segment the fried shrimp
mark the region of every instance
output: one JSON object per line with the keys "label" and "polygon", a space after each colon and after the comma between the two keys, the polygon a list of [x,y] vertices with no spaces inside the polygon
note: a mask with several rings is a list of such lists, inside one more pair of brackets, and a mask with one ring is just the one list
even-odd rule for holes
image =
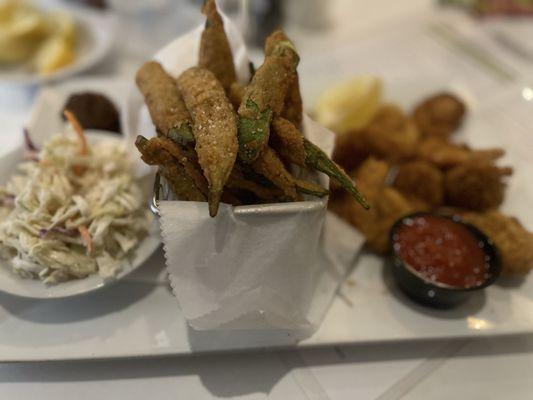
{"label": "fried shrimp", "polygon": [[503,202],[506,185],[503,178],[512,174],[512,169],[508,167],[500,167],[488,162],[469,162],[459,165],[446,172],[445,179],[445,195],[447,204],[451,206],[480,211],[498,207]]}
{"label": "fried shrimp", "polygon": [[270,131],[270,126],[273,116],[279,116],[282,112],[289,87],[294,83],[299,58],[291,41],[281,41],[275,45],[271,53],[265,57],[264,62],[254,75],[251,81],[246,88],[243,99],[238,111],[239,117],[239,156],[245,162],[250,163],[257,159],[261,152],[268,143]]}
{"label": "fried shrimp", "polygon": [[363,130],[361,145],[365,147],[370,155],[390,161],[396,162],[413,158],[415,156],[417,147],[419,142],[420,134],[414,122],[405,115],[397,106],[385,104],[378,111],[376,115],[367,128]]}
{"label": "fried shrimp", "polygon": [[511,275],[525,274],[533,269],[533,234],[525,229],[516,218],[506,216],[496,210],[493,210],[482,213],[467,213],[462,216],[465,221],[472,224],[482,231],[491,238],[499,250],[502,258],[503,273]]}
{"label": "fried shrimp", "polygon": [[237,134],[237,125],[235,113],[231,104],[226,96],[223,88],[214,75],[208,70],[196,67],[192,67],[183,73],[178,79],[178,86],[182,94],[185,103],[193,121],[193,134],[196,142],[195,147],[199,163],[209,184],[209,194],[208,198],[210,215],[215,217],[224,186],[233,168],[236,158],[238,149]]}
{"label": "fried shrimp", "polygon": [[504,155],[504,150],[497,148],[492,148],[480,150],[472,150],[467,145],[461,144],[454,144],[440,138],[428,138],[423,140],[420,144],[418,152],[418,157],[427,161],[443,169],[447,169],[466,162],[490,162],[496,160]]}
{"label": "fried shrimp", "polygon": [[143,95],[146,103],[153,123],[160,134],[166,136],[172,136],[176,138],[185,137],[192,137],[191,122],[190,116],[181,95],[176,86],[176,81],[169,75],[164,70],[160,64],[154,61],[149,61],[142,65],[136,75],[136,84]]}
{"label": "fried shrimp", "polygon": [[217,9],[215,0],[208,0],[204,3],[203,12],[206,16],[206,21],[204,30],[201,37],[200,45],[198,66],[210,70],[220,82],[226,91],[229,91],[231,84],[236,81],[236,73],[231,48],[224,29],[223,21]]}
{"label": "fried shrimp", "polygon": [[435,137],[446,138],[450,136],[462,123],[466,110],[464,103],[454,95],[449,93],[440,93],[426,99],[416,106],[413,113],[414,119],[423,136],[428,137]]}
{"label": "fried shrimp", "polygon": [[437,207],[443,205],[444,195],[444,175],[440,170],[431,164],[422,160],[407,162],[399,166],[394,182],[393,186],[403,194],[409,198],[412,196],[421,200],[426,203],[431,207]]}

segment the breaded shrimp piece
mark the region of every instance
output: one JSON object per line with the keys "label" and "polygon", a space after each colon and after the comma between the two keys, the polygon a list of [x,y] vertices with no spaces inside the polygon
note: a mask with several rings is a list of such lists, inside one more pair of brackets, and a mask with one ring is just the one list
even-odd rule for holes
{"label": "breaded shrimp piece", "polygon": [[504,199],[506,183],[503,178],[512,174],[512,168],[508,167],[500,167],[488,162],[469,162],[458,165],[445,173],[445,194],[446,204],[453,207],[457,207],[480,211],[498,207],[502,203]]}
{"label": "breaded shrimp piece", "polygon": [[469,161],[488,162],[496,160],[504,155],[504,150],[497,148],[493,148],[478,150],[473,150],[464,144],[456,144],[448,142],[444,139],[431,137],[421,141],[418,151],[418,156],[442,169],[446,169]]}
{"label": "breaded shrimp piece", "polygon": [[393,186],[409,198],[412,196],[421,200],[431,207],[437,207],[443,205],[444,195],[444,176],[442,172],[432,164],[422,160],[408,162],[399,166],[394,181]]}
{"label": "breaded shrimp piece", "polygon": [[465,221],[471,223],[490,237],[497,247],[500,252],[502,259],[503,273],[510,275],[520,275],[525,274],[533,269],[533,234],[525,229],[516,218],[506,216],[495,210],[491,210],[483,213],[467,213],[462,216]]}
{"label": "breaded shrimp piece", "polygon": [[420,136],[417,128],[413,121],[406,116],[397,106],[385,104],[380,108],[368,127],[363,130],[361,146],[366,148],[368,153],[376,157],[385,159],[389,161],[396,162],[413,158],[416,154]]}

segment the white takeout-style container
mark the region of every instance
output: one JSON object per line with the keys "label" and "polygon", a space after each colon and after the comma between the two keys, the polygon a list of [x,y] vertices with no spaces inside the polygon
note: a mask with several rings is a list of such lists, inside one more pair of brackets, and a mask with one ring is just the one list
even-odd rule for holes
{"label": "white takeout-style container", "polygon": [[[160,220],[169,280],[184,316],[192,328],[200,330],[221,329],[288,329],[311,333],[318,327],[350,265],[363,243],[363,238],[327,212],[327,199],[311,198],[303,202],[240,206],[221,204],[217,217],[210,218],[207,203],[160,200],[157,205]],[[173,78],[196,63],[202,26],[178,38],[157,53],[154,57]],[[126,132],[130,134],[132,144],[137,134],[154,137],[155,131],[146,108],[138,91],[134,89],[131,94],[126,119]],[[247,82],[249,78],[248,61],[242,37],[228,19],[223,16],[234,58],[239,81]],[[304,120],[304,134],[331,156],[334,142],[333,134],[306,116]],[[329,181],[325,175],[319,174],[320,183],[328,188]],[[329,225],[335,225],[336,238],[328,234]],[[342,237],[351,238],[349,243],[342,243]]]}

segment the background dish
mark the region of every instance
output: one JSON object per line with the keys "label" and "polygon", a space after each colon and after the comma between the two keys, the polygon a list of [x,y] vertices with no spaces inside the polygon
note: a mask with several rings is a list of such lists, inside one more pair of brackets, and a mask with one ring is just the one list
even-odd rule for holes
{"label": "background dish", "polygon": [[[113,43],[113,37],[116,24],[116,17],[110,14],[94,11],[90,9],[81,9],[78,7],[66,7],[62,6],[61,10],[70,13],[75,20],[78,30],[78,42],[76,52],[76,58],[73,63],[67,66],[47,75],[40,75],[26,67],[18,65],[0,68],[0,85],[21,86],[39,85],[54,81],[63,79],[88,69],[92,67],[102,60],[111,50]],[[59,10],[59,7],[55,6],[53,2],[44,2],[42,9]]]}

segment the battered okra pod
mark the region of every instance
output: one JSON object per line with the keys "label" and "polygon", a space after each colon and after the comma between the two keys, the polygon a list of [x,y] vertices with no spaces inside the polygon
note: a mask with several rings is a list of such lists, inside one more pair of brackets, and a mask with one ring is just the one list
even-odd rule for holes
{"label": "battered okra pod", "polygon": [[177,162],[182,166],[186,173],[192,180],[197,188],[206,196],[208,195],[208,186],[207,181],[202,172],[198,162],[196,154],[193,148],[184,147],[176,143],[172,140],[168,138],[161,137],[159,138],[151,138],[149,141],[151,146],[155,149],[160,149],[165,151],[172,155]]}
{"label": "battered okra pod", "polygon": [[305,166],[306,155],[304,143],[304,136],[291,122],[283,118],[279,117],[273,119],[272,126],[272,131],[271,144],[272,146],[284,160],[302,167]]}
{"label": "battered okra pod", "polygon": [[270,202],[274,202],[283,196],[283,192],[275,187],[266,187],[246,177],[240,165],[236,164],[227,182],[227,187],[231,189],[244,190],[250,192],[262,201]]}
{"label": "battered okra pod", "polygon": [[[302,126],[303,110],[303,106],[300,89],[298,72],[296,72],[294,81],[288,90],[285,100],[285,105],[282,116],[294,124],[300,130]],[[265,43],[265,54],[271,54],[277,44],[283,41],[290,41],[282,30],[278,30],[271,34],[267,39]]]}
{"label": "battered okra pod", "polygon": [[184,72],[178,79],[178,87],[182,94],[184,101],[193,121],[193,133],[196,144],[195,149],[198,156],[198,161],[209,184],[209,192],[208,199],[210,216],[216,216],[224,186],[233,168],[238,151],[237,130],[237,122],[234,110],[226,95],[222,86],[213,73],[208,70],[197,67],[192,67]]}
{"label": "battered okra pod", "polygon": [[282,191],[287,200],[294,201],[299,201],[301,198],[296,189],[296,183],[294,178],[286,169],[283,163],[279,158],[273,149],[268,146],[267,145],[258,158],[251,164],[254,171],[264,176]]}
{"label": "battered okra pod", "polygon": [[342,187],[356,199],[365,209],[369,209],[369,206],[364,198],[358,190],[350,177],[345,173],[343,169],[330,159],[320,148],[304,138],[304,146],[306,154],[305,164],[309,167],[324,173],[330,177],[334,181]]}
{"label": "battered okra pod", "polygon": [[159,166],[159,171],[165,178],[176,196],[179,200],[198,201],[205,201],[206,197],[202,193],[196,186],[192,178],[187,173],[184,167],[174,159],[170,153],[160,146],[160,144],[152,139],[149,140],[139,135],[136,140],[135,144],[139,151],[144,162],[150,165],[155,165]]}
{"label": "battered okra pod", "polygon": [[317,197],[323,197],[329,195],[329,190],[324,188],[320,185],[316,183],[308,181],[296,179],[295,181],[296,189],[299,193],[305,194]]}
{"label": "battered okra pod", "polygon": [[145,100],[152,120],[158,132],[162,135],[172,137],[178,140],[182,140],[179,138],[192,138],[191,121],[189,114],[181,95],[176,86],[176,81],[169,75],[164,70],[160,64],[154,61],[149,61],[142,65],[136,75],[136,83]]}
{"label": "battered okra pod", "polygon": [[302,180],[296,179],[288,172],[283,163],[279,158],[273,149],[267,146],[258,158],[252,165],[253,170],[265,177],[284,193],[281,199],[288,201],[302,201],[301,194],[307,194],[319,197],[323,197],[329,194],[329,191],[318,184]]}
{"label": "battered okra pod", "polygon": [[337,183],[352,195],[364,208],[369,208],[364,198],[357,189],[351,178],[317,146],[307,140],[301,132],[290,122],[282,118],[276,118],[273,122],[273,132],[272,143],[275,149],[288,161],[302,167],[306,166],[324,173]]}
{"label": "battered okra pod", "polygon": [[237,110],[238,110],[244,96],[245,91],[245,87],[244,85],[237,82],[233,82],[230,86],[230,88],[228,92],[228,96],[236,111]]}
{"label": "battered okra pod", "polygon": [[204,4],[202,12],[206,15],[206,21],[204,30],[201,37],[200,45],[198,66],[210,70],[220,82],[226,91],[228,91],[232,83],[236,81],[236,74],[230,45],[224,29],[223,21],[217,10],[215,0],[207,0]]}
{"label": "battered okra pod", "polygon": [[250,163],[257,159],[262,151],[268,143],[271,122],[273,117],[281,114],[284,106],[286,96],[289,88],[294,82],[299,58],[292,43],[287,40],[277,42],[270,54],[266,56],[264,62],[254,75],[251,81],[246,88],[243,99],[238,111],[239,117],[239,156],[245,162]]}

